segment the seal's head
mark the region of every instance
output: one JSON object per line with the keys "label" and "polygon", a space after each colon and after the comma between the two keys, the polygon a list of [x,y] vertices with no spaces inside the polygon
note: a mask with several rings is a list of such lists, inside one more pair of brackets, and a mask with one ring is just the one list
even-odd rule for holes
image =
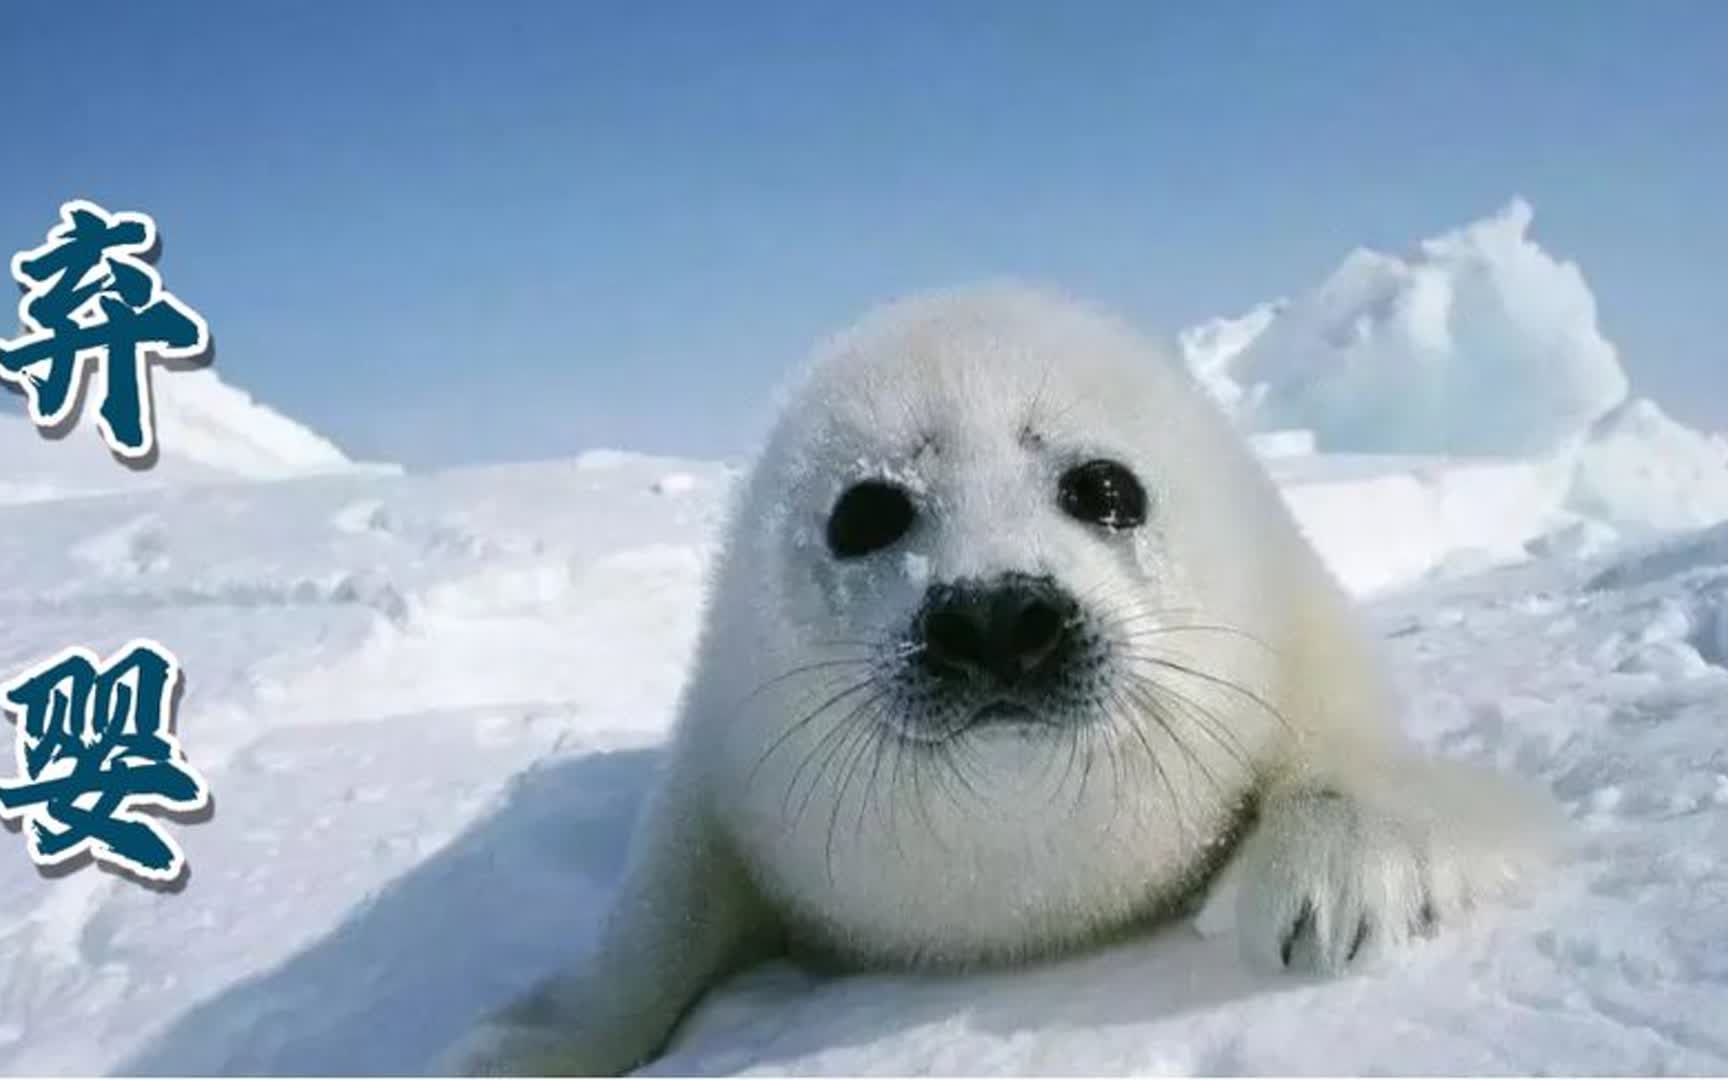
{"label": "seal's head", "polygon": [[696,718],[695,743],[725,777],[722,816],[762,885],[829,943],[867,953],[953,961],[1036,952],[1181,898],[1216,862],[1250,794],[1255,763],[1281,726],[1274,694],[1282,580],[1275,565],[1288,522],[1266,477],[1188,375],[1123,327],[1083,308],[1020,288],[995,288],[914,300],[885,309],[828,347],[790,399],[739,504],[703,651],[701,700],[731,704]]}

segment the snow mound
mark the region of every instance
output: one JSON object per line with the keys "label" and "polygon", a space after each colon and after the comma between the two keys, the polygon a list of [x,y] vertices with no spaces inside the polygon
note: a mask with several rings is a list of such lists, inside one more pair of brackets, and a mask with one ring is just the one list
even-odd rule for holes
{"label": "snow mound", "polygon": [[[256,400],[248,392],[226,383],[211,369],[184,372],[157,371],[153,382],[158,439],[166,452],[238,476],[261,480],[343,470],[354,464],[333,442]],[[95,399],[87,403],[85,422],[94,424]]]}
{"label": "snow mound", "polygon": [[231,473],[175,456],[169,446],[163,446],[159,461],[148,471],[136,471],[115,461],[94,431],[87,430],[84,421],[60,438],[47,439],[22,416],[0,415],[0,453],[7,465],[0,477],[0,505],[39,502],[116,492],[181,485],[219,483],[236,479]]}
{"label": "snow mound", "polygon": [[1671,419],[1653,402],[1639,398],[1621,405],[1595,424],[1572,453],[1573,475],[1565,506],[1571,511],[1636,531],[1669,531],[1695,528],[1728,519],[1728,440],[1694,431]]}
{"label": "snow mound", "polygon": [[1728,521],[1728,439],[1696,432],[1670,419],[1656,405],[1638,398],[1615,410],[1559,453],[1529,459],[1300,454],[1300,439],[1283,455],[1255,442],[1306,534],[1347,588],[1361,595],[1533,558],[1594,560],[1625,542],[1647,541]]}
{"label": "snow mound", "polygon": [[1515,199],[1497,214],[1423,242],[1409,259],[1358,249],[1317,289],[1288,303],[1263,305],[1238,320],[1214,320],[1182,335],[1179,343],[1190,369],[1248,429],[1304,428],[1313,430],[1323,452],[1522,455],[1553,451],[1625,399],[1629,385],[1614,348],[1598,330],[1595,298],[1577,266],[1552,258],[1527,235],[1534,211],[1526,201]]}
{"label": "snow mound", "polygon": [[1647,399],[1632,397],[1615,349],[1598,330],[1594,296],[1577,266],[1554,259],[1529,237],[1532,207],[1516,198],[1497,214],[1423,242],[1408,259],[1357,249],[1318,287],[1295,299],[1262,303],[1241,317],[1212,319],[1178,335],[1177,345],[1189,370],[1245,433],[1260,456],[1291,485],[1286,492],[1306,528],[1349,586],[1369,592],[1443,571],[1531,557],[1593,558],[1618,543],[1728,520],[1728,438],[1691,431]]}
{"label": "snow mound", "polygon": [[114,460],[95,431],[95,414],[103,397],[101,374],[90,380],[79,423],[56,438],[46,438],[21,415],[0,415],[0,451],[8,465],[0,482],[0,506],[163,487],[257,481],[342,472],[397,472],[397,466],[353,463],[333,442],[252,398],[249,393],[225,382],[212,370],[168,371],[158,369],[151,380],[159,459],[147,470],[134,470]]}
{"label": "snow mound", "polygon": [[1267,462],[1303,532],[1345,588],[1362,595],[1412,584],[1428,576],[1456,574],[1527,558],[1530,543],[1552,529],[1567,474],[1545,463],[1495,460],[1461,462],[1403,457],[1354,457],[1337,455],[1272,459]]}

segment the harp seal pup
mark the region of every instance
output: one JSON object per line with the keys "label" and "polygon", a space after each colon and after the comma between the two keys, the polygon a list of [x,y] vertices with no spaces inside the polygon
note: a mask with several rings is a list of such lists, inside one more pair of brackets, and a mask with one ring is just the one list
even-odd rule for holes
{"label": "harp seal pup", "polygon": [[472,1030],[442,1060],[470,1073],[618,1073],[654,1057],[699,995],[738,966],[789,948],[858,968],[965,969],[1035,960],[1191,913],[1228,862],[1240,949],[1264,967],[1333,973],[1440,929],[1516,878],[1541,848],[1543,805],[1490,774],[1413,756],[1398,736],[1397,707],[1367,635],[1247,445],[1181,367],[1110,318],[1057,296],[1010,284],[917,297],[882,308],[823,349],[792,394],[737,499],[663,778],[644,813],[621,890],[590,955]]}

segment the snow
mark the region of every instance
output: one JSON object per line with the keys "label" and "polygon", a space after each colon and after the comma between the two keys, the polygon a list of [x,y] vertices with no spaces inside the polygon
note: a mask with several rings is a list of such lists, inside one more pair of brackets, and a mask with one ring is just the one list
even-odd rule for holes
{"label": "snow", "polygon": [[[705,578],[737,469],[600,449],[569,461],[408,474],[353,466],[325,440],[214,380],[161,379],[163,460],[148,474],[116,465],[85,424],[57,443],[0,417],[0,560],[0,672],[13,672],[73,642],[104,652],[140,634],[168,643],[187,670],[179,734],[215,796],[208,820],[171,826],[192,867],[183,890],[159,893],[93,868],[47,878],[30,867],[21,837],[0,831],[0,1072],[413,1073],[471,1021],[583,949],[618,881],[637,807],[654,778],[697,632]],[[700,1004],[651,1073],[1723,1073],[1728,1065],[1728,792],[1728,459],[1722,438],[1690,431],[1624,390],[1579,274],[1527,240],[1528,208],[1429,241],[1410,261],[1358,254],[1317,293],[1185,335],[1190,360],[1248,429],[1304,530],[1362,603],[1408,696],[1403,725],[1428,752],[1498,766],[1551,792],[1573,825],[1572,857],[1535,893],[1357,975],[1322,981],[1253,972],[1240,963],[1227,921],[1178,925],[1035,969],[964,976],[832,975],[779,962],[740,975]],[[1455,394],[1493,367],[1506,400],[1478,418]],[[1355,423],[1418,389],[1397,429]],[[1509,440],[1508,416],[1534,426]]]}
{"label": "snow", "polygon": [[1647,400],[1633,398],[1559,451],[1531,459],[1402,455],[1318,455],[1305,451],[1301,433],[1279,432],[1252,438],[1310,539],[1333,556],[1334,569],[1346,586],[1365,594],[1436,575],[1452,574],[1550,556],[1592,557],[1625,540],[1643,539],[1728,521],[1728,439],[1693,431],[1673,421]]}
{"label": "snow", "polygon": [[146,472],[133,471],[118,464],[85,421],[61,439],[44,439],[23,415],[0,414],[0,456],[7,464],[0,476],[0,505],[48,501],[59,498],[115,491],[150,489],[172,484],[218,483],[234,479],[233,474],[163,452],[155,468]]}
{"label": "snow", "polygon": [[[0,552],[18,571],[0,586],[0,669],[13,670],[69,641],[105,648],[143,631],[173,645],[189,672],[180,731],[216,796],[209,821],[175,827],[193,868],[183,892],[162,895],[92,868],[49,880],[31,870],[16,836],[0,847],[0,1062],[5,1072],[410,1072],[424,1068],[449,1033],[580,949],[618,878],[634,813],[654,771],[696,630],[703,576],[734,472],[718,465],[617,454],[573,462],[457,470],[425,476],[338,475],[264,484],[180,488],[0,509]],[[1406,486],[1439,486],[1412,505],[1503,515],[1536,480],[1514,466],[1418,478],[1374,460],[1313,458],[1285,481],[1306,525],[1345,576],[1403,585],[1369,606],[1411,695],[1408,728],[1430,750],[1508,768],[1554,791],[1581,837],[1577,859],[1540,894],[1364,974],[1330,982],[1258,975],[1237,963],[1233,941],[1184,926],[1036,970],[953,978],[818,975],[782,962],[741,976],[699,1009],[655,1072],[1004,1072],[1723,1071],[1728,1059],[1718,1021],[1728,990],[1728,774],[1718,721],[1728,703],[1728,544],[1717,529],[1585,564],[1568,557],[1422,585],[1385,566],[1367,574],[1352,561],[1381,558],[1380,541],[1357,531]]]}
{"label": "snow", "polygon": [[1302,440],[1282,431],[1253,440],[1312,541],[1335,554],[1334,568],[1346,585],[1363,594],[1398,586],[1430,575],[1465,571],[1558,554],[1586,557],[1602,553],[1617,542],[1707,526],[1728,519],[1728,439],[1688,430],[1645,399],[1632,399],[1557,452],[1529,459],[1302,453]]}
{"label": "snow", "polygon": [[215,370],[169,371],[157,368],[151,380],[160,459],[150,470],[131,470],[116,463],[96,433],[94,415],[101,401],[103,383],[99,373],[88,386],[79,423],[59,438],[44,438],[22,414],[0,414],[0,451],[8,465],[0,482],[0,504],[46,501],[59,498],[194,484],[216,484],[348,471],[395,471],[393,466],[355,464],[331,441],[252,398],[248,392],[226,383]]}
{"label": "snow", "polygon": [[1573,478],[1565,500],[1568,510],[1637,532],[1666,531],[1700,527],[1728,518],[1728,439],[1693,431],[1670,419],[1653,401],[1633,398],[1597,422],[1573,452]]}
{"label": "snow", "polygon": [[267,479],[344,469],[351,462],[331,441],[255,400],[246,392],[223,381],[214,370],[207,369],[170,373],[154,378],[156,416],[160,441],[179,456],[251,478]]}
{"label": "snow", "polygon": [[1191,369],[1247,427],[1311,428],[1323,452],[1524,456],[1555,449],[1623,400],[1629,385],[1614,347],[1599,331],[1595,298],[1578,266],[1553,258],[1528,235],[1534,212],[1528,203],[1515,198],[1497,214],[1425,241],[1406,259],[1359,248],[1319,287],[1290,301],[1261,305],[1238,320],[1215,320],[1183,335],[1178,342]]}
{"label": "snow", "polygon": [[1524,560],[1528,544],[1553,528],[1567,475],[1546,462],[1490,461],[1453,462],[1435,459],[1324,455],[1271,460],[1267,462],[1306,535],[1329,559],[1335,573],[1348,588],[1364,594],[1403,585],[1433,574],[1464,571]]}
{"label": "snow", "polygon": [[[1312,539],[1349,555],[1339,560],[1339,576],[1357,591],[1370,592],[1417,580],[1559,554],[1586,558],[1618,543],[1728,520],[1728,437],[1689,430],[1648,399],[1634,396],[1614,348],[1597,325],[1595,297],[1578,266],[1554,259],[1529,236],[1534,210],[1516,197],[1497,213],[1425,241],[1407,258],[1357,249],[1317,289],[1257,305],[1240,317],[1211,319],[1177,335],[1177,349],[1186,366],[1234,420],[1281,481]],[[1373,514],[1342,513],[1363,495],[1372,499]]]}

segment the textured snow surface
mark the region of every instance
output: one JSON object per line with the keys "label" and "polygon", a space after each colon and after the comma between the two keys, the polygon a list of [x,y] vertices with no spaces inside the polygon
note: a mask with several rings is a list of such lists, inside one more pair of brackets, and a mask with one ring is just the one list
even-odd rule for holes
{"label": "textured snow surface", "polygon": [[1728,439],[1693,431],[1670,419],[1653,401],[1633,398],[1594,424],[1572,453],[1573,477],[1565,500],[1568,509],[1634,530],[1670,530],[1703,526],[1728,518]]}
{"label": "textured snow surface", "polygon": [[[50,880],[31,869],[18,836],[0,832],[0,1069],[10,1072],[410,1072],[424,1068],[451,1033],[580,948],[617,881],[633,817],[654,772],[697,627],[703,576],[733,474],[721,467],[606,452],[576,462],[403,476],[337,476],[0,507],[0,667],[9,672],[71,641],[106,649],[141,633],[175,647],[188,670],[181,735],[215,792],[210,821],[175,827],[193,867],[184,891],[163,895],[91,868]],[[1544,561],[1382,593],[1369,610],[1411,694],[1407,727],[1431,751],[1508,768],[1552,790],[1576,825],[1576,858],[1523,906],[1503,909],[1363,975],[1323,982],[1244,971],[1232,941],[1180,925],[1121,946],[1033,970],[959,978],[821,976],[783,963],[744,974],[700,1007],[655,1072],[1723,1072],[1728,1064],[1728,743],[1728,546],[1719,529],[1594,559]],[[1410,462],[1309,458],[1289,493],[1344,576],[1378,547],[1359,532],[1386,504],[1385,475],[1413,475]],[[1431,465],[1429,481],[1517,504],[1529,479],[1518,473],[1448,481]]]}
{"label": "textured snow surface", "polygon": [[1598,329],[1595,297],[1576,265],[1555,259],[1527,235],[1534,211],[1516,198],[1497,214],[1423,242],[1406,258],[1360,249],[1350,254],[1323,284],[1288,302],[1265,303],[1237,320],[1215,320],[1183,334],[1178,343],[1191,369],[1248,427],[1312,429],[1323,452],[1524,455],[1553,450],[1625,399],[1628,384],[1614,347]]}
{"label": "textured snow surface", "polygon": [[1684,428],[1646,399],[1631,399],[1556,452],[1530,459],[1429,457],[1408,455],[1317,455],[1306,453],[1303,432],[1277,432],[1252,437],[1312,541],[1331,554],[1337,576],[1356,591],[1369,592],[1429,577],[1521,561],[1530,555],[1595,555],[1615,543],[1708,526],[1728,519],[1728,439]]}

